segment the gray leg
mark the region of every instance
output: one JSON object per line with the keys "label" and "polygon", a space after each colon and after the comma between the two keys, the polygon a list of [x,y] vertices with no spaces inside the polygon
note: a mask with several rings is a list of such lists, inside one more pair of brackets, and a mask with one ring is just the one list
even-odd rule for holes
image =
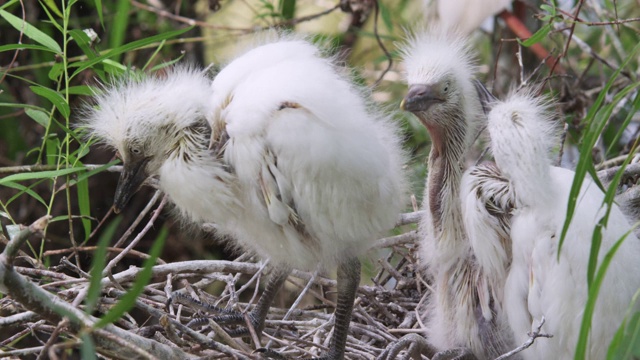
{"label": "gray leg", "polygon": [[[360,273],[361,265],[359,259],[354,257],[346,260],[338,265],[337,274],[337,303],[334,315],[335,321],[333,334],[330,345],[329,352],[325,355],[311,360],[340,360],[344,359],[345,347],[350,324],[352,311],[357,289],[360,281]],[[282,360],[286,358],[274,351],[269,349],[260,349],[260,351],[266,358]]]}
{"label": "gray leg", "polygon": [[334,314],[335,322],[333,334],[328,354],[316,360],[340,360],[344,358],[345,349],[352,311],[357,289],[360,281],[361,264],[358,258],[354,257],[346,260],[338,265],[337,274],[337,305]]}

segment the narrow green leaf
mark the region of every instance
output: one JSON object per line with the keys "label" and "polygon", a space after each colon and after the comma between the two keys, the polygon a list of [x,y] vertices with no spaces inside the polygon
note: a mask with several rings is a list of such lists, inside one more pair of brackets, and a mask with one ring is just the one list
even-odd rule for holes
{"label": "narrow green leaf", "polygon": [[78,202],[79,211],[82,218],[81,222],[82,222],[85,235],[85,240],[87,240],[91,233],[92,229],[90,217],[91,212],[88,180],[84,179],[76,182],[76,187]]}
{"label": "narrow green leaf", "polygon": [[169,67],[170,67],[181,60],[184,56],[184,53],[177,58],[166,62],[164,62],[155,66],[151,69],[151,72],[155,72],[161,69],[163,69]]}
{"label": "narrow green leaf", "polygon": [[1,5],[0,4],[0,9],[4,9],[9,7],[16,3],[17,3],[21,0],[11,0],[7,2]]}
{"label": "narrow green leaf", "polygon": [[67,92],[72,95],[77,95],[92,96],[94,95],[97,88],[93,86],[87,85],[79,85],[77,86],[72,86],[67,89]]}
{"label": "narrow green leaf", "polygon": [[59,44],[52,38],[41,31],[35,27],[12,14],[4,10],[0,10],[0,16],[4,18],[7,22],[17,30],[23,32],[25,36],[30,38],[40,44],[57,53],[62,53],[62,50]]}
{"label": "narrow green leaf", "polygon": [[551,6],[546,4],[542,4],[541,3],[540,8],[548,14],[552,16],[555,16],[556,14],[556,10],[555,6]]}
{"label": "narrow green leaf", "polygon": [[598,295],[608,268],[614,256],[619,248],[632,230],[630,230],[615,243],[605,255],[594,279],[592,285],[589,289],[589,293],[582,320],[579,337],[577,345],[574,359],[579,360],[586,359],[590,328],[591,328],[593,315]]}
{"label": "narrow green leaf", "polygon": [[288,20],[293,19],[295,15],[296,4],[296,0],[280,0],[279,3],[279,9],[283,19]]}
{"label": "narrow green leaf", "polygon": [[82,333],[81,338],[82,341],[80,349],[81,353],[81,358],[87,360],[95,360],[98,358],[96,357],[97,351],[94,342],[91,336],[87,333]]}
{"label": "narrow green leaf", "polygon": [[148,45],[167,39],[178,36],[192,29],[192,27],[187,28],[181,29],[160,34],[135,41],[129,43],[117,48],[113,49],[107,53],[90,60],[72,64],[73,67],[77,66],[77,68],[70,77],[74,77],[86,69],[104,60],[126,52],[135,50]]}
{"label": "narrow green leaf", "polygon": [[91,40],[87,34],[83,30],[74,29],[69,31],[69,33],[73,39],[83,52],[89,59],[95,58],[97,55],[95,50],[91,48]]}
{"label": "narrow green leaf", "polygon": [[41,196],[31,189],[35,184],[28,187],[15,182],[10,181],[2,184],[2,185],[7,187],[16,189],[20,191],[20,192],[10,199],[4,203],[8,206],[12,201],[23,193],[27,193],[27,194],[35,199],[47,208],[48,208],[48,204],[45,201]]}
{"label": "narrow green leaf", "polygon": [[119,301],[99,320],[94,324],[94,328],[101,328],[116,321],[134,306],[137,298],[143,291],[145,286],[149,283],[152,275],[153,267],[161,253],[168,234],[168,229],[164,226],[154,243],[150,251],[150,257],[145,260],[141,271],[135,281],[130,290],[125,293]]}
{"label": "narrow green leaf", "polygon": [[614,360],[635,360],[640,358],[640,312],[636,312],[629,315],[618,330],[608,350],[607,359]]}
{"label": "narrow green leaf", "polygon": [[593,125],[594,120],[611,87],[621,72],[629,63],[633,59],[640,48],[639,42],[632,50],[621,66],[616,69],[609,79],[588,111],[584,121],[586,125],[587,131],[583,139],[582,145],[580,148],[580,157],[576,169],[567,207],[566,216],[558,246],[558,259],[569,227],[572,220],[579,193],[585,177],[590,168],[593,168],[591,155],[591,150],[595,144],[600,133],[607,119],[596,121],[596,125]]}
{"label": "narrow green leaf", "polygon": [[26,110],[25,108],[25,113],[32,119],[45,128],[48,128],[50,124],[50,118],[49,114],[43,111],[35,109],[27,108]]}
{"label": "narrow green leaf", "polygon": [[[124,42],[130,18],[129,13],[131,5],[129,0],[118,0],[116,5],[115,16],[109,27],[109,48],[115,49],[121,46]],[[120,54],[119,54],[111,59],[120,62]]]}
{"label": "narrow green leaf", "polygon": [[634,115],[640,111],[640,91],[636,95],[631,107],[627,114],[623,123],[619,128],[614,138],[611,142],[609,147],[607,150],[606,155],[610,154],[614,146],[619,143],[620,139],[624,133],[629,124],[634,117]]}
{"label": "narrow green leaf", "polygon": [[107,249],[123,217],[118,217],[107,226],[102,233],[98,242],[97,247],[93,255],[92,266],[90,272],[90,281],[85,302],[86,306],[85,312],[90,315],[92,314],[98,301],[101,291],[101,285],[102,275],[107,259]]}
{"label": "narrow green leaf", "polygon": [[40,50],[50,52],[52,52],[52,50],[44,46],[31,44],[8,44],[6,45],[1,45],[0,48],[0,52],[9,51],[28,49],[31,50]]}
{"label": "narrow green leaf", "polygon": [[85,170],[83,167],[75,167],[73,168],[69,168],[57,170],[45,171],[33,172],[16,174],[10,175],[0,179],[0,185],[10,182],[22,181],[36,179],[48,179],[60,176],[76,173]]}
{"label": "narrow green leaf", "polygon": [[50,0],[43,0],[44,4],[53,12],[58,16],[61,18],[63,18],[63,14],[62,13],[55,2],[56,1]]}
{"label": "narrow green leaf", "polygon": [[47,164],[52,166],[56,164],[59,156],[60,156],[60,140],[55,135],[45,140],[45,150],[46,154],[45,155]]}
{"label": "narrow green leaf", "polygon": [[48,88],[40,86],[30,86],[29,88],[36,94],[41,96],[53,103],[53,104],[64,117],[67,118],[70,116],[70,108],[68,104],[65,100],[60,93]]}
{"label": "narrow green leaf", "polygon": [[97,10],[98,15],[100,23],[103,29],[104,29],[104,25],[103,8],[102,1],[100,0],[94,0],[96,10]]}
{"label": "narrow green leaf", "polygon": [[537,31],[530,37],[526,40],[522,42],[519,38],[518,41],[522,46],[529,47],[539,42],[547,36],[548,34],[552,29],[552,24],[546,24]]}
{"label": "narrow green leaf", "polygon": [[58,82],[60,79],[64,71],[64,67],[62,63],[54,63],[51,67],[48,73],[48,78],[54,82]]}
{"label": "narrow green leaf", "polygon": [[384,2],[380,0],[375,0],[378,1],[378,5],[380,12],[381,17],[386,28],[387,28],[388,32],[392,33],[393,31],[393,24],[391,12],[390,12],[388,7],[384,4]]}
{"label": "narrow green leaf", "polygon": [[71,179],[70,184],[71,185],[75,184],[75,181],[81,181],[90,177],[105,170],[110,167],[116,165],[120,163],[120,160],[117,159],[113,161],[90,171],[88,171],[79,175],[76,180]]}

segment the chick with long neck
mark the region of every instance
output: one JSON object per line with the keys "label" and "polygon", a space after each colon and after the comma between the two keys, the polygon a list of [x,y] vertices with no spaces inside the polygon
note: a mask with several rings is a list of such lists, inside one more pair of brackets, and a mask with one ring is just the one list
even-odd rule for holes
{"label": "chick with long neck", "polygon": [[[465,157],[486,117],[481,99],[487,96],[486,90],[473,79],[475,68],[465,41],[439,32],[430,32],[415,36],[403,51],[409,89],[402,103],[404,109],[415,114],[430,132],[432,143],[428,161],[428,172],[423,207],[428,210],[420,225],[420,232],[423,236],[421,252],[427,273],[432,280],[434,290],[426,311],[427,341],[438,350],[460,348],[462,353],[470,352],[478,358],[492,358],[510,349],[511,337],[500,311],[501,294],[508,261],[508,252],[498,246],[501,262],[496,266],[483,266],[474,252],[489,244],[474,245],[465,226],[466,216],[461,205],[468,194],[462,193],[463,185],[472,181],[477,171],[498,178],[500,174],[492,167],[472,169],[465,175]],[[506,183],[498,180],[497,185],[504,187]],[[505,229],[497,229],[493,232],[505,233]],[[473,194],[474,201],[481,201]]]}

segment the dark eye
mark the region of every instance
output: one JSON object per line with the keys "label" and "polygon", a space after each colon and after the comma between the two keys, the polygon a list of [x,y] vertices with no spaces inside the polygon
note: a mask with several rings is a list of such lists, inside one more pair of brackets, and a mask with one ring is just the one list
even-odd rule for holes
{"label": "dark eye", "polygon": [[445,83],[445,85],[443,89],[443,92],[446,92],[444,93],[448,92],[449,87],[449,83],[447,83],[449,82]]}
{"label": "dark eye", "polygon": [[139,155],[141,154],[141,150],[140,149],[136,147],[132,147],[131,149],[130,147],[130,152],[135,155]]}

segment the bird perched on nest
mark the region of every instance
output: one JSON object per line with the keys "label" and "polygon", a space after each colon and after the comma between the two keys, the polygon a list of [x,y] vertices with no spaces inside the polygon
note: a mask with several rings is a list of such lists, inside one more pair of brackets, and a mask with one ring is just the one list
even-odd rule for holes
{"label": "bird perched on nest", "polygon": [[[409,88],[402,105],[404,109],[415,114],[431,134],[432,145],[428,161],[428,172],[423,206],[427,212],[420,224],[422,260],[433,290],[424,313],[428,345],[423,348],[429,356],[441,351],[448,351],[444,358],[475,357],[482,359],[491,359],[513,348],[514,342],[504,314],[502,300],[507,271],[511,258],[509,232],[509,216],[513,195],[497,168],[490,163],[466,169],[466,153],[477,137],[481,125],[486,123],[484,103],[490,96],[481,84],[474,80],[475,69],[469,48],[464,40],[444,31],[434,29],[417,35],[409,41],[403,50]],[[469,221],[480,226],[471,228]]]}
{"label": "bird perched on nest", "polygon": [[[176,68],[164,78],[120,81],[97,97],[98,107],[89,111],[84,123],[93,134],[118,150],[125,163],[113,206],[121,208],[147,176],[158,176],[160,189],[167,193],[185,218],[194,222],[214,222],[221,233],[232,236],[240,246],[270,258],[275,269],[260,300],[250,315],[252,326],[261,331],[271,301],[293,267],[305,270],[315,270],[319,264],[338,267],[338,293],[334,330],[329,351],[323,359],[343,359],[353,302],[360,275],[360,263],[357,257],[367,249],[371,240],[392,228],[405,203],[406,183],[403,172],[404,157],[397,128],[387,116],[375,110],[332,59],[324,56],[317,47],[302,39],[282,35],[240,55],[219,73],[209,88],[209,81],[194,70]],[[239,314],[223,317],[223,321],[245,322]]]}
{"label": "bird perched on nest", "polygon": [[[526,359],[571,358],[575,349],[582,313],[586,300],[586,273],[591,235],[600,216],[603,193],[588,181],[576,211],[576,219],[590,219],[586,222],[573,221],[558,264],[556,243],[563,224],[573,175],[570,171],[550,167],[550,120],[540,100],[520,94],[494,105],[494,99],[480,83],[474,81],[474,70],[468,46],[464,39],[436,28],[411,38],[404,52],[409,90],[403,101],[404,108],[414,113],[429,130],[432,141],[424,206],[428,212],[421,224],[423,262],[434,286],[425,315],[427,341],[412,336],[409,340],[421,343],[423,352],[432,355],[439,350],[441,359],[467,358],[492,359],[514,348],[528,338],[528,333],[545,317],[544,332],[554,335],[553,339],[545,339],[520,354]],[[640,244],[634,239],[626,242],[627,255],[615,259],[615,275],[630,280],[622,284],[610,281],[606,295],[601,294],[594,330],[597,336],[590,346],[592,358],[604,358],[608,342],[620,323],[631,297],[640,285],[640,276],[624,277],[623,268],[636,270]],[[497,165],[488,163],[468,168],[465,164],[465,155],[487,119]],[[631,227],[615,206],[603,238],[603,253]],[[399,347],[393,347],[384,355],[390,357]]]}
{"label": "bird perched on nest", "polygon": [[[534,323],[545,317],[544,332],[552,334],[554,338],[535,343],[520,355],[525,359],[566,359],[574,357],[588,295],[587,277],[592,235],[596,224],[605,216],[604,195],[594,182],[586,177],[578,197],[574,214],[558,258],[558,245],[565,220],[571,186],[575,175],[572,171],[552,166],[550,155],[553,148],[558,146],[559,132],[548,104],[526,91],[519,91],[503,102],[497,102],[490,112],[488,125],[495,161],[515,194],[515,207],[511,221],[511,236],[513,244],[513,258],[505,289],[505,310],[517,342],[525,342]],[[611,207],[608,221],[602,231],[602,241],[598,259],[600,263],[607,252],[628,233],[609,266],[595,306],[586,354],[588,359],[604,359],[613,336],[622,322],[634,295],[640,288],[640,242],[631,231],[631,227],[615,202]]]}

